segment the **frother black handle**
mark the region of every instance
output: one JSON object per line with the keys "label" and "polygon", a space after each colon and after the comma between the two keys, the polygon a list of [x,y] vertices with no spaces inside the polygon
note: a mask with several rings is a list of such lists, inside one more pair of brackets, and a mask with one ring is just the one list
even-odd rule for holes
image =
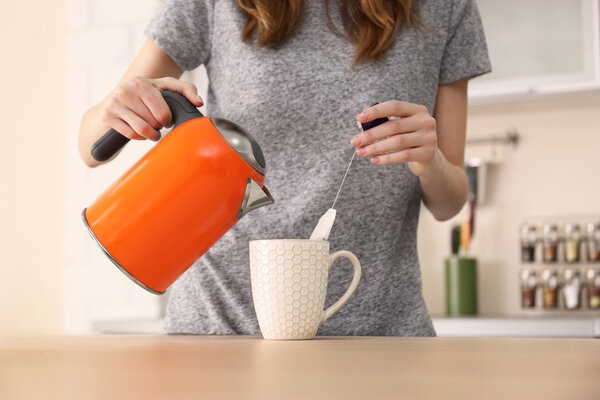
{"label": "frother black handle", "polygon": [[[160,92],[170,109],[172,115],[173,129],[182,123],[195,118],[201,117],[202,115],[195,106],[191,103],[181,94],[174,92],[165,90]],[[91,150],[91,154],[94,159],[98,161],[105,161],[109,159],[123,147],[128,143],[130,139],[113,129],[109,129],[99,140],[94,143]]]}
{"label": "frother black handle", "polygon": [[[362,130],[365,131],[376,126],[380,125],[385,122],[389,121],[388,117],[381,117],[383,118],[378,118],[374,120],[365,123],[361,123]],[[378,104],[380,103],[375,103],[370,106],[373,106]]]}

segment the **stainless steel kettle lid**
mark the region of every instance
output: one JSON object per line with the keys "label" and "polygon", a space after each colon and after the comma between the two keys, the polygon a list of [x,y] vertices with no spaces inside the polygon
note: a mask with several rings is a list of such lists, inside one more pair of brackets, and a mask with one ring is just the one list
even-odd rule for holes
{"label": "stainless steel kettle lid", "polygon": [[211,121],[224,138],[244,160],[262,175],[265,175],[266,165],[263,153],[260,147],[250,134],[245,131],[242,127],[226,119],[210,117]]}

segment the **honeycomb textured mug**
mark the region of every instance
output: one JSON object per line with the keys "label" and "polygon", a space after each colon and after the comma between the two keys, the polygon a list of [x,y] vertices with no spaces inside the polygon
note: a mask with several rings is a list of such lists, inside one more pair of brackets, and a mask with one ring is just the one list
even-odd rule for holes
{"label": "honeycomb textured mug", "polygon": [[[344,250],[329,254],[329,241],[296,239],[282,239],[278,240],[259,240],[249,241],[252,294],[260,329],[265,339],[311,339],[315,337],[318,327],[344,304],[352,294],[359,283],[361,272],[360,263],[354,254]],[[342,297],[326,310],[323,310],[327,286],[328,272],[334,260],[341,256],[349,258],[355,268],[352,282]]]}

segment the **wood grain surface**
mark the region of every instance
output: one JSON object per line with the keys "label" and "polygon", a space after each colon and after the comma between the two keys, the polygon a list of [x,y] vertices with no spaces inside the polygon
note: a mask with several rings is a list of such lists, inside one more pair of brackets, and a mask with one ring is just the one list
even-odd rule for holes
{"label": "wood grain surface", "polygon": [[0,399],[263,399],[596,399],[600,399],[600,339],[405,338],[347,337],[341,338],[325,337],[304,341],[269,341],[250,337],[178,336],[68,336],[0,337]]}

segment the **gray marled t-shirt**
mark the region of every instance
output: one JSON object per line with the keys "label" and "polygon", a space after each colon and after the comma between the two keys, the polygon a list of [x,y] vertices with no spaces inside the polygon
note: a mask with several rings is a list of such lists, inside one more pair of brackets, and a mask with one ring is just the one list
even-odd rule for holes
{"label": "gray marled t-shirt", "polygon": [[[307,1],[303,21],[296,33],[283,45],[275,49],[260,48],[240,40],[245,17],[232,0],[167,0],[147,27],[146,34],[157,43],[186,71],[205,64],[210,82],[206,102],[209,115],[230,119],[245,127],[261,146],[267,163],[266,185],[276,200],[275,204],[249,213],[232,228],[171,287],[164,330],[173,334],[260,334],[252,300],[247,243],[253,239],[308,238],[320,217],[331,205],[353,151],[349,141],[357,133],[356,115],[371,104],[396,99],[425,105],[433,114],[438,85],[488,72],[490,68],[483,31],[474,0],[425,0],[416,2],[428,30],[401,29],[388,56],[380,62],[352,67],[354,46],[328,28],[323,1]],[[346,304],[319,328],[319,335],[422,336],[436,335],[422,297],[421,276],[416,246],[416,233],[421,196],[419,181],[404,164],[381,166],[356,157],[336,206],[337,218],[329,239],[332,251],[346,249],[356,254],[362,265],[362,278],[356,291]],[[343,294],[352,279],[352,265],[345,260],[339,261],[330,269],[326,305],[330,305]],[[331,12],[334,23],[342,31],[341,19],[332,5]]]}

